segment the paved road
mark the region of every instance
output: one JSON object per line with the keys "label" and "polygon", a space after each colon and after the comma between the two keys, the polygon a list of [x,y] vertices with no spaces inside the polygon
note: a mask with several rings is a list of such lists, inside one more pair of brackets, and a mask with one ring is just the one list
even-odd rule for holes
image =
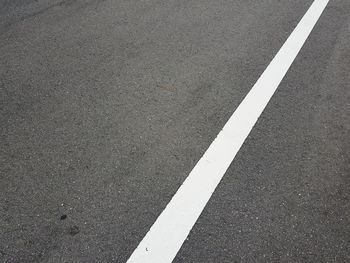
{"label": "paved road", "polygon": [[[213,1],[171,0],[0,0],[0,213],[0,262],[43,262],[47,263],[126,262],[164,208],[281,47],[311,5],[313,0]],[[329,3],[278,89],[257,122],[175,258],[173,262],[350,262],[350,74],[350,1],[334,0]]]}

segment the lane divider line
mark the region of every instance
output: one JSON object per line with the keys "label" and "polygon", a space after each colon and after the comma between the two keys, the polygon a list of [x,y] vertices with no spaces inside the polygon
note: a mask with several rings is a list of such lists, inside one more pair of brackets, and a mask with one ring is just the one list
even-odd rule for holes
{"label": "lane divider line", "polygon": [[172,262],[182,245],[210,198],[228,168],[261,114],[287,72],[330,0],[315,0],[274,58],[241,103],[199,161],[145,236],[126,263],[165,263]]}

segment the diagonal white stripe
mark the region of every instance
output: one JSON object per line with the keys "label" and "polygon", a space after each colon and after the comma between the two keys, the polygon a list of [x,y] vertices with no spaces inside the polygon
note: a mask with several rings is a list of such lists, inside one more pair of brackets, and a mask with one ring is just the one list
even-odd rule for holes
{"label": "diagonal white stripe", "polygon": [[251,90],[244,99],[202,157],[173,197],[129,259],[127,263],[167,263],[173,260],[196,221],[200,215],[215,189],[261,114],[305,42],[329,1],[330,0],[315,0],[302,19]]}

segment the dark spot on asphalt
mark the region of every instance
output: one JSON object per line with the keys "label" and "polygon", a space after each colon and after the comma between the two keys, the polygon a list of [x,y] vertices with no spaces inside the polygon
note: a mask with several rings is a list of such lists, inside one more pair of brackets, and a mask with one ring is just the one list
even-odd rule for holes
{"label": "dark spot on asphalt", "polygon": [[66,213],[65,215],[64,213],[60,218],[60,220],[65,220],[67,217]]}
{"label": "dark spot on asphalt", "polygon": [[71,228],[70,226],[69,233],[72,237],[73,236],[79,233],[80,231],[79,227],[77,226],[72,226]]}

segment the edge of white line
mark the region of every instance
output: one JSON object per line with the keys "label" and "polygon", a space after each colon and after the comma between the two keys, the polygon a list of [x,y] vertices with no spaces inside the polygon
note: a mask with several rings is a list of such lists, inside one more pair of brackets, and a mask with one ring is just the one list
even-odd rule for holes
{"label": "edge of white line", "polygon": [[330,0],[315,0],[264,72],[227,122],[224,127],[199,161],[145,236],[126,263],[163,263],[172,262],[214,191],[248,135],[284,77]]}

